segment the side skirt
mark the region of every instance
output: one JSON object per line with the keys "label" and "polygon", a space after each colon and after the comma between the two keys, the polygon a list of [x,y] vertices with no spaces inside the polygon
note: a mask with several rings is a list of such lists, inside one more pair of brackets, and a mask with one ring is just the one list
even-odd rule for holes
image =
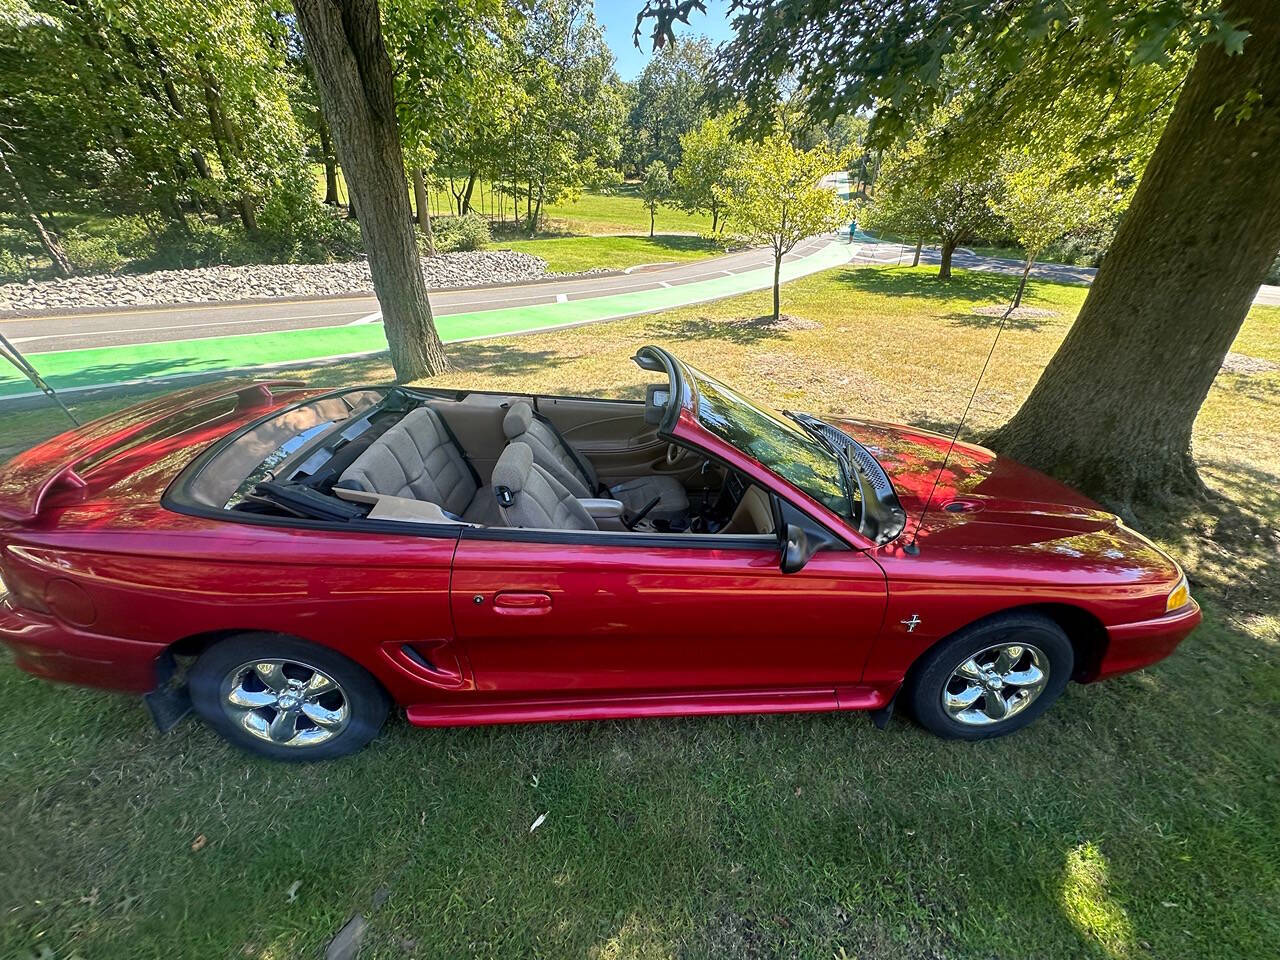
{"label": "side skirt", "polygon": [[590,698],[499,699],[473,694],[462,695],[454,702],[411,705],[406,710],[409,723],[427,727],[585,720],[737,714],[873,710],[883,707],[893,695],[893,690],[867,686],[850,686],[837,689],[827,688],[642,695],[607,695]]}

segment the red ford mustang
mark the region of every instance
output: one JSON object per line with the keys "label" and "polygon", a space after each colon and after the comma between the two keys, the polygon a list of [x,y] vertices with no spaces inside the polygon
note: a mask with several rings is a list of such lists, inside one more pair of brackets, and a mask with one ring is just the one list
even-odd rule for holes
{"label": "red ford mustang", "polygon": [[45,678],[144,693],[162,726],[177,721],[189,704],[224,737],[251,750],[282,759],[328,758],[358,749],[376,735],[394,702],[420,726],[670,715],[863,709],[883,723],[896,701],[940,736],[977,739],[1013,732],[1047,709],[1071,679],[1087,682],[1150,664],[1169,654],[1201,619],[1178,564],[1112,515],[1047,477],[972,445],[959,444],[939,476],[949,439],[911,428],[770,411],[653,346],[635,358],[655,379],[644,402],[374,386],[323,392],[285,381],[197,387],[133,407],[31,448],[0,469],[0,635],[24,670]]}

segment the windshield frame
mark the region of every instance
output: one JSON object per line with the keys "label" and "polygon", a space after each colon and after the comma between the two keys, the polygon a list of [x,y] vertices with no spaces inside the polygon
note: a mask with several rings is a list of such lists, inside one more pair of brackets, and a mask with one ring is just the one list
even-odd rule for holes
{"label": "windshield frame", "polygon": [[[847,525],[857,531],[864,502],[854,497],[849,467],[841,456],[813,430],[797,419],[746,397],[724,383],[682,362],[682,404],[699,427],[824,508]],[[762,425],[777,426],[776,438],[798,455],[796,459],[762,458],[760,448],[737,440],[711,419],[705,406],[712,391],[728,401],[737,413],[746,412],[756,428]],[[824,477],[816,468],[815,457],[827,461],[834,475]],[[738,423],[727,416],[721,415],[724,421]]]}

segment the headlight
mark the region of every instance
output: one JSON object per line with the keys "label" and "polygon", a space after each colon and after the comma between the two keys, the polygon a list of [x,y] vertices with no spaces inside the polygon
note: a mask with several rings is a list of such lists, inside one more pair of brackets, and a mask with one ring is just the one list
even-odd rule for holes
{"label": "headlight", "polygon": [[1171,612],[1181,608],[1191,601],[1191,597],[1188,584],[1184,575],[1168,595],[1166,603],[1166,612]]}

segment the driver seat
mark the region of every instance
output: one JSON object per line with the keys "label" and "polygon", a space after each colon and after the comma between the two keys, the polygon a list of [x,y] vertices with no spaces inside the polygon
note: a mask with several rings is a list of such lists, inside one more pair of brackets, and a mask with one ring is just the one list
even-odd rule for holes
{"label": "driver seat", "polygon": [[628,514],[635,515],[656,497],[661,499],[649,514],[652,519],[674,520],[688,513],[689,503],[687,491],[674,476],[652,475],[621,480],[609,485],[603,485],[589,460],[574,450],[551,421],[535,412],[527,401],[521,400],[513,403],[504,418],[503,429],[509,443],[527,445],[531,450],[534,463],[549,474],[573,496],[579,498],[607,497],[622,502]]}

